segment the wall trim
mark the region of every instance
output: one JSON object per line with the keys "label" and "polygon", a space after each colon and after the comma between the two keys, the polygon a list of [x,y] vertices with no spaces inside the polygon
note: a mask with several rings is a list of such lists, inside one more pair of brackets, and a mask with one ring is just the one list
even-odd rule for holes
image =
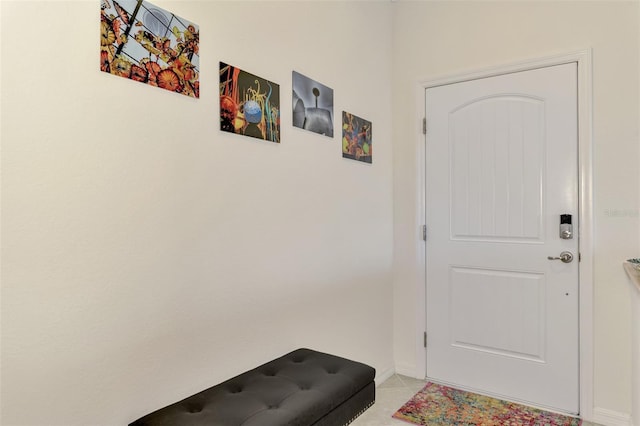
{"label": "wall trim", "polygon": [[[580,417],[591,422],[594,415],[593,397],[594,369],[593,304],[594,300],[593,265],[594,239],[592,164],[593,138],[592,123],[592,49],[582,50],[492,67],[425,80],[418,82],[416,90],[416,134],[417,198],[416,209],[417,227],[421,227],[425,220],[425,137],[422,133],[421,123],[424,116],[424,93],[428,88],[494,76],[575,62],[578,66],[578,103],[579,211],[581,223],[579,247],[581,258],[579,267],[580,285],[579,310],[580,368]],[[416,238],[417,268],[416,274],[418,278],[416,304],[416,377],[426,377],[426,351],[422,345],[423,335],[426,325],[426,255],[424,241]],[[600,409],[600,415],[607,410]]]}
{"label": "wall trim", "polygon": [[421,376],[416,374],[416,370],[415,365],[403,364],[398,364],[400,365],[396,365],[396,371],[395,371],[397,374],[422,380],[426,377],[423,375]]}
{"label": "wall trim", "polygon": [[375,377],[375,384],[377,388],[379,386],[391,377],[396,373],[395,369],[393,367],[386,369]]}
{"label": "wall trim", "polygon": [[599,407],[595,407],[593,410],[593,421],[604,426],[633,426],[630,415],[614,411]]}

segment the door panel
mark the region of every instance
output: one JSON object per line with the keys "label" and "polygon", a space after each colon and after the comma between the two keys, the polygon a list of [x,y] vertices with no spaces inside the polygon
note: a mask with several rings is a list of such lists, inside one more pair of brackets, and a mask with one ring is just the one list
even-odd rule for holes
{"label": "door panel", "polygon": [[450,129],[452,194],[451,198],[453,238],[476,239],[528,240],[541,238],[542,219],[541,204],[541,186],[544,162],[542,146],[531,142],[541,140],[544,134],[544,102],[526,97],[498,96],[487,99],[481,99],[452,112],[450,116]]}
{"label": "door panel", "polygon": [[[543,274],[512,271],[499,271],[465,267],[451,267],[450,284],[451,288],[450,305],[452,316],[452,345],[462,348],[505,356],[537,361],[544,361],[545,328],[541,326],[544,316],[544,278]],[[493,294],[502,308],[496,310],[489,304],[476,303],[484,298],[484,294]]]}
{"label": "door panel", "polygon": [[[427,241],[427,375],[430,379],[569,413],[578,413],[578,313],[577,82],[577,64],[567,64],[430,88],[426,92],[426,111],[429,128],[426,140],[426,220],[429,237]],[[560,214],[572,214],[575,238],[566,240],[559,237]],[[573,253],[576,260],[570,263],[547,259],[558,256],[563,250]]]}

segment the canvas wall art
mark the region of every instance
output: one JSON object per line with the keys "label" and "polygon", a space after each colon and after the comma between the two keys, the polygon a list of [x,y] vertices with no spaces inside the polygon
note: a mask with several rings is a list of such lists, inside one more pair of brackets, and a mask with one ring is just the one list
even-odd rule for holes
{"label": "canvas wall art", "polygon": [[101,13],[100,30],[101,36],[100,69],[105,72],[192,97],[199,98],[199,27],[195,24],[142,0],[101,0]]}
{"label": "canvas wall art", "polygon": [[293,126],[324,135],[332,138],[334,133],[333,124],[333,89],[330,88],[293,70],[292,84],[293,90]]}
{"label": "canvas wall art", "polygon": [[280,108],[279,85],[233,66],[220,62],[220,127],[222,131],[248,136],[273,142],[280,143]]}
{"label": "canvas wall art", "polygon": [[342,150],[343,158],[347,158],[367,163],[372,163],[372,123],[355,115],[343,111],[342,116]]}

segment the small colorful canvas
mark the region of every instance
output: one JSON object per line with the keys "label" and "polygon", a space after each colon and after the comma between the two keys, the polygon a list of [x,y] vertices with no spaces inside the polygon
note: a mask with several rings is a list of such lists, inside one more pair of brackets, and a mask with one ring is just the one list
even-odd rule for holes
{"label": "small colorful canvas", "polygon": [[198,26],[167,11],[142,0],[101,0],[101,17],[100,28],[101,34],[100,67],[101,71],[158,87],[192,97],[199,98],[199,30]]}
{"label": "small colorful canvas", "polygon": [[293,97],[293,126],[330,137],[333,137],[334,132],[333,125],[333,89],[332,89],[297,72],[293,71],[292,77]]}
{"label": "small colorful canvas", "polygon": [[367,163],[372,163],[372,123],[355,115],[343,111],[342,116],[342,152],[343,158],[347,158]]}
{"label": "small colorful canvas", "polygon": [[238,134],[278,143],[280,142],[280,110],[279,85],[233,66],[220,62],[220,127],[222,131]]}

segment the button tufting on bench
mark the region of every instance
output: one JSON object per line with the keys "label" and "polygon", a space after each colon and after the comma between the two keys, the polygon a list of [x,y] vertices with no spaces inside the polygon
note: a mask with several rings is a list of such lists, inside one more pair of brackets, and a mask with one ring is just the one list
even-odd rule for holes
{"label": "button tufting on bench", "polygon": [[202,406],[198,406],[192,405],[187,408],[187,411],[190,413],[200,413],[203,409],[203,407]]}
{"label": "button tufting on bench", "polygon": [[299,349],[185,399],[149,414],[133,422],[130,426],[188,425],[195,426],[216,425],[239,426],[336,426],[348,424],[375,401],[375,370],[365,364],[307,349]]}

